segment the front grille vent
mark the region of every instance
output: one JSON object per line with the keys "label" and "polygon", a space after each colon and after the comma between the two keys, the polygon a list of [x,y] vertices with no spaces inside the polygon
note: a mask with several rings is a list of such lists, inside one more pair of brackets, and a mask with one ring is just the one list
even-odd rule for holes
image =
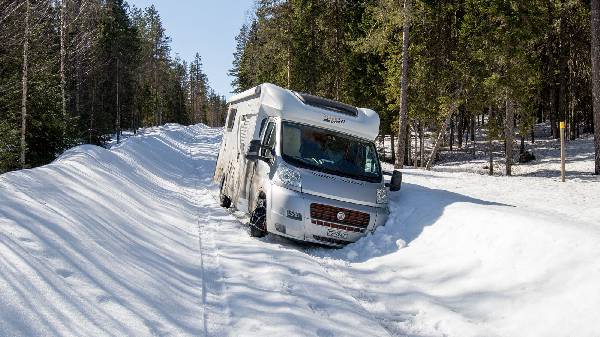
{"label": "front grille vent", "polygon": [[343,225],[327,222],[320,220],[316,220],[314,219],[310,221],[313,223],[313,224],[332,228],[337,229],[339,229],[352,232],[362,233],[366,232],[364,228],[358,228],[356,227]]}
{"label": "front grille vent", "polygon": [[[358,211],[326,205],[314,203],[312,203],[310,207],[310,214],[312,219],[319,220],[352,226],[364,229],[368,227],[370,220],[370,214]],[[344,214],[342,221],[338,217],[339,212]]]}

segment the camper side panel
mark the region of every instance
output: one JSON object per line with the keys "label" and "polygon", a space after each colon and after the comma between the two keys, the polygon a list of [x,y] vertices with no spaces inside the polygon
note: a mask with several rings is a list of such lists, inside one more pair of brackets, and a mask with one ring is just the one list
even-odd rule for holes
{"label": "camper side panel", "polygon": [[214,177],[214,182],[218,184],[224,183],[224,193],[233,200],[234,205],[237,205],[240,198],[240,180],[245,176],[247,163],[245,157],[248,146],[254,132],[259,105],[259,98],[248,100],[230,105],[229,110]]}

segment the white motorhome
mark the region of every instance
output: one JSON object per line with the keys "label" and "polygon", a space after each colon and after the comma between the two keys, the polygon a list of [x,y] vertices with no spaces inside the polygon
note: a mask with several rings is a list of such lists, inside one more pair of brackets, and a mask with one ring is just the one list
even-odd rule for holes
{"label": "white motorhome", "polygon": [[334,246],[341,246],[355,241],[386,222],[388,215],[388,192],[400,190],[401,174],[395,170],[390,184],[385,183],[374,141],[379,131],[380,120],[377,113],[368,109],[358,108],[327,99],[291,91],[269,84],[263,84],[228,99],[229,110],[214,176],[215,183],[219,184],[221,207],[232,207],[250,214],[251,236],[263,236],[268,232],[293,239]]}

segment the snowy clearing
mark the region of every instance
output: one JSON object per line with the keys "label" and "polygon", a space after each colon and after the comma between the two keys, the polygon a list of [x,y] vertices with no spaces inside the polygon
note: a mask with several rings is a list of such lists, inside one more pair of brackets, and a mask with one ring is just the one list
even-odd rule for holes
{"label": "snowy clearing", "polygon": [[87,145],[70,150],[54,163],[41,168],[0,175],[0,336],[458,336],[579,336],[600,337],[600,183],[590,179],[573,179],[562,185],[550,177],[489,177],[477,174],[405,170],[402,192],[392,195],[391,216],[386,226],[356,243],[338,250],[298,244],[272,235],[260,240],[250,238],[239,218],[218,206],[211,180],[222,129],[171,125],[146,130],[109,150]]}
{"label": "snowy clearing", "polygon": [[[560,175],[560,140],[551,137],[550,124],[546,122],[535,125],[535,142],[531,142],[531,135],[527,135],[524,142],[524,150],[532,152],[536,159],[528,163],[518,163],[520,143],[518,136],[515,141],[513,149],[514,154],[512,172],[513,176],[536,177],[549,177],[558,179]],[[487,129],[482,126],[477,126],[475,141],[465,140],[460,148],[455,139],[453,151],[449,151],[449,145],[445,143],[439,153],[439,157],[432,169],[438,172],[465,172],[483,174],[489,174],[489,145],[487,135]],[[594,171],[594,146],[592,134],[586,134],[575,140],[566,140],[566,178],[572,180],[584,180],[600,182],[600,177],[591,175]],[[505,158],[503,141],[493,140],[493,163],[494,175],[505,175]],[[379,149],[385,153],[388,162],[391,158],[391,139],[388,135],[383,142],[379,142]],[[433,146],[432,140],[436,138],[428,133],[424,141],[424,155],[426,159]],[[419,153],[415,153],[417,135],[413,133],[411,142],[412,146],[412,156],[418,159]]]}

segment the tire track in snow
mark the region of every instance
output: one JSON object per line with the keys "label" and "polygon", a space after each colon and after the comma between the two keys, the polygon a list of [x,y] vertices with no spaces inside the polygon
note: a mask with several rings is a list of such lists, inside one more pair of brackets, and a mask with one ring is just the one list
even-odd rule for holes
{"label": "tire track in snow", "polygon": [[[227,336],[226,328],[230,310],[227,305],[227,302],[223,300],[223,286],[221,282],[223,278],[223,273],[219,261],[219,250],[214,239],[214,233],[220,225],[220,220],[213,215],[214,209],[211,200],[207,200],[206,196],[210,196],[209,191],[200,185],[200,171],[204,167],[194,165],[198,156],[194,156],[192,148],[194,144],[188,144],[188,153],[190,160],[190,164],[195,166],[191,170],[191,175],[190,180],[194,181],[193,198],[192,198],[196,211],[195,217],[198,240],[198,250],[200,259],[202,298],[202,316],[204,337],[212,337]],[[205,226],[208,224],[215,224],[217,228],[210,226]],[[203,143],[199,141],[198,145]]]}
{"label": "tire track in snow", "polygon": [[[382,328],[388,336],[393,337],[400,336],[393,327],[392,322],[386,319],[377,317],[373,312],[365,307],[364,302],[370,302],[367,295],[356,294],[354,288],[358,287],[358,281],[353,279],[350,274],[342,270],[336,263],[341,261],[334,259],[327,261],[327,259],[316,256],[311,252],[315,248],[305,248],[298,245],[289,239],[277,237],[272,243],[269,239],[263,241],[274,244],[279,244],[288,249],[302,253],[324,272],[352,301],[356,307],[363,315]],[[245,228],[249,225],[243,222],[248,220],[247,216],[232,208],[226,211],[240,224],[240,228]],[[328,316],[331,314],[327,308],[319,304],[309,304],[310,309],[317,315],[324,315]],[[303,277],[302,273],[291,265],[289,268],[290,273],[299,277]],[[299,281],[298,285],[304,293],[309,293],[313,290],[308,288]],[[211,196],[214,203],[219,203],[218,196],[206,189],[207,194]],[[344,282],[352,284],[352,288],[343,284]],[[279,260],[275,256],[272,261]],[[244,234],[249,235],[245,230]]]}

